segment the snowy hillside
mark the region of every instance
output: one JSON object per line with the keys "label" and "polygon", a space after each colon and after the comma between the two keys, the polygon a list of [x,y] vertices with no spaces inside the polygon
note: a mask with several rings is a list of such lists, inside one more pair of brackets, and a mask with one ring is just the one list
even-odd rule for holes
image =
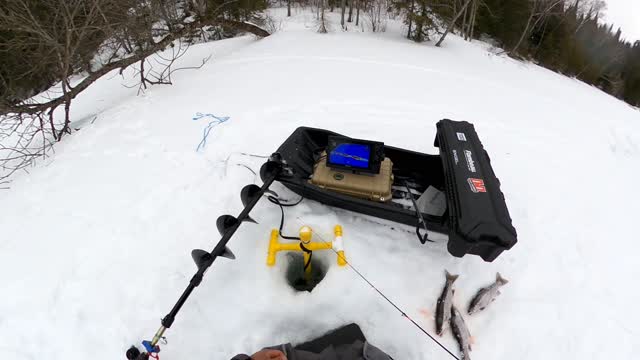
{"label": "snowy hillside", "polygon": [[[337,25],[330,34],[317,34],[312,14],[300,13],[284,21],[280,32],[261,40],[243,37],[194,46],[181,61],[183,65],[198,65],[205,56],[214,55],[202,69],[176,72],[173,86],[154,86],[141,95],[121,85],[135,83],[132,71],[105,77],[76,99],[72,115],[80,129],[57,146],[55,155],[39,163],[28,173],[15,176],[10,189],[0,192],[0,359],[22,360],[40,358],[50,360],[121,359],[127,347],[151,337],[196,270],[189,254],[192,248],[211,249],[219,239],[214,220],[221,214],[240,212],[240,188],[258,179],[246,167],[257,171],[264,159],[241,154],[270,155],[298,125],[314,126],[427,153],[438,153],[433,144],[437,121],[444,118],[474,122],[501,183],[520,242],[491,264],[471,255],[461,259],[448,255],[445,244],[420,245],[409,227],[377,225],[370,218],[307,201],[287,211],[285,233],[294,233],[304,223],[328,239],[335,224],[342,224],[347,257],[356,268],[432,334],[436,300],[444,283],[444,270],[460,275],[454,301],[464,308],[477,289],[492,282],[497,270],[510,281],[494,304],[485,311],[466,319],[475,340],[472,359],[631,359],[640,349],[637,278],[640,274],[636,259],[638,250],[637,217],[640,212],[640,112],[598,90],[539,67],[492,54],[487,45],[450,36],[441,49],[405,40],[399,24],[389,23],[387,33],[342,32]],[[370,341],[397,359],[449,359],[448,355],[404,318],[349,269],[336,267],[333,253],[320,255],[332,268],[312,293],[294,292],[285,281],[285,255],[280,255],[276,268],[265,267],[269,232],[280,220],[279,208],[262,200],[251,214],[260,225],[243,225],[229,244],[238,260],[216,262],[166,335],[169,342],[160,354],[162,359],[222,359],[277,343],[302,341],[349,322],[358,322]],[[204,150],[195,151],[211,118],[193,119],[198,113],[228,116],[229,120],[212,128]],[[457,353],[457,345],[449,332],[441,341]],[[273,188],[286,198],[296,197],[278,184]]]}

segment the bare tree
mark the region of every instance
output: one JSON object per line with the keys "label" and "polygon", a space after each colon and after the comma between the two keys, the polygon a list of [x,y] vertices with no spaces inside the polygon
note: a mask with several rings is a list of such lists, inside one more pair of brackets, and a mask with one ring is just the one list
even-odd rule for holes
{"label": "bare tree", "polygon": [[345,14],[346,8],[346,0],[341,0],[341,25],[344,31],[345,30],[346,30]]}
{"label": "bare tree", "polygon": [[[173,66],[176,59],[183,55],[185,46],[174,42],[183,38],[188,39],[199,33],[206,26],[218,26],[239,31],[248,31],[260,36],[268,36],[268,32],[253,24],[224,17],[217,9],[207,9],[206,1],[194,1],[196,14],[189,12],[179,7],[180,2],[160,0],[148,0],[144,2],[115,0],[12,0],[0,6],[0,32],[10,32],[18,35],[0,45],[0,51],[19,54],[29,53],[28,66],[22,75],[31,76],[42,73],[44,68],[59,85],[44,95],[33,98],[14,97],[0,102],[0,180],[29,165],[37,158],[46,154],[53,144],[71,131],[71,107],[74,99],[98,79],[114,70],[122,71],[133,64],[139,64],[140,92],[152,84],[171,84],[171,74],[178,70]],[[170,57],[159,57],[152,63],[147,60],[149,56],[171,46]],[[71,78],[80,72],[82,76],[78,82],[72,83]],[[63,115],[62,121],[58,121],[54,115],[59,113],[58,108]]]}
{"label": "bare tree", "polygon": [[[436,47],[440,47],[442,43],[448,34],[448,33],[452,31],[457,21],[466,9],[467,7],[473,0],[466,0],[466,1],[461,9],[460,9],[456,14],[454,10],[454,16],[451,21],[449,25],[439,40],[436,44]],[[455,4],[455,0],[454,0],[454,4]]]}
{"label": "bare tree", "polygon": [[534,28],[550,14],[552,10],[556,8],[561,4],[565,3],[565,0],[531,0],[531,10],[527,21],[524,29],[517,43],[509,52],[510,55],[514,55],[517,51],[523,42]]}
{"label": "bare tree", "polygon": [[319,13],[320,11],[319,25],[318,32],[321,33],[328,33],[327,28],[325,20],[325,1],[327,0],[320,0],[319,3]]}
{"label": "bare tree", "polygon": [[[408,24],[407,39],[410,39],[411,37],[412,27],[413,17],[409,16],[408,20]],[[409,12],[412,13],[414,12],[415,4],[415,0],[410,0],[409,7]]]}
{"label": "bare tree", "polygon": [[353,13],[354,1],[356,0],[349,0],[349,9],[348,18],[347,22],[352,22],[352,17]]}
{"label": "bare tree", "polygon": [[479,9],[480,5],[487,5],[481,0],[472,0],[468,5],[463,7],[462,15],[462,21],[461,34],[465,40],[471,40],[473,37],[478,9]]}
{"label": "bare tree", "polygon": [[469,11],[467,10],[471,7],[469,6],[468,6],[464,8],[462,18],[461,34],[466,41],[467,39],[467,29],[468,15],[467,15]]}
{"label": "bare tree", "polygon": [[474,35],[475,28],[477,15],[479,7],[480,0],[473,0],[471,8],[470,16],[468,24],[467,36],[467,40],[469,40],[473,39]]}
{"label": "bare tree", "polygon": [[386,29],[386,20],[387,12],[388,5],[386,0],[373,0],[368,4],[368,8],[366,9],[367,13],[371,26],[372,32],[384,32]]}

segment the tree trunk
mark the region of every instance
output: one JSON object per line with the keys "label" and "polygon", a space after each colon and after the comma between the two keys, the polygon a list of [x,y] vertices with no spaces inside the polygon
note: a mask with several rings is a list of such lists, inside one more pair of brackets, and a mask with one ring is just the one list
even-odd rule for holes
{"label": "tree trunk", "polygon": [[478,6],[479,8],[478,0],[474,0],[473,3],[471,20],[469,26],[469,38],[470,42],[472,40],[474,36],[475,26],[477,14]]}
{"label": "tree trunk", "polygon": [[55,108],[56,107],[54,107],[49,110],[49,123],[51,130],[51,132],[54,138],[54,140],[59,141],[56,130],[54,122],[53,115]]}
{"label": "tree trunk", "polygon": [[318,30],[319,33],[327,33],[327,29],[326,28],[324,15],[325,13],[325,0],[320,0],[320,26]]}
{"label": "tree trunk", "polygon": [[520,46],[529,32],[529,28],[535,14],[535,8],[533,8],[531,13],[529,17],[524,30],[519,40],[512,50],[509,53],[509,55],[513,55],[517,50]]}
{"label": "tree trunk", "polygon": [[352,22],[353,6],[355,0],[349,0],[349,9],[348,18],[347,22]]}
{"label": "tree trunk", "polygon": [[468,7],[464,9],[462,26],[461,29],[461,34],[466,41],[467,38],[467,34],[466,29],[467,25],[467,21]]}
{"label": "tree trunk", "polygon": [[360,5],[360,1],[362,0],[355,0],[356,2],[356,21],[355,25],[357,26],[359,25],[359,21]]}
{"label": "tree trunk", "polygon": [[439,40],[436,44],[436,47],[440,47],[445,38],[448,34],[454,27],[456,22],[466,8],[473,0],[467,0],[463,7],[454,17],[446,30]]}
{"label": "tree trunk", "polygon": [[227,27],[242,31],[249,32],[259,37],[266,37],[271,34],[269,32],[253,24],[244,22],[225,19],[216,20],[224,27]]}
{"label": "tree trunk", "polygon": [[[412,39],[417,42],[422,42],[423,40],[423,24],[424,24],[421,20],[420,22],[416,22],[416,30],[415,35]],[[421,17],[425,18],[426,16],[426,11],[425,6],[427,5],[422,4],[421,7]]]}
{"label": "tree trunk", "polygon": [[411,0],[410,3],[408,18],[409,18],[408,25],[407,39],[410,39],[411,37],[412,24],[415,1],[416,0]]}
{"label": "tree trunk", "polygon": [[291,0],[287,0],[287,16],[290,17],[291,15]]}
{"label": "tree trunk", "polygon": [[346,30],[345,16],[346,6],[346,0],[342,0],[341,3],[341,25],[344,31],[345,30]]}
{"label": "tree trunk", "polygon": [[57,137],[59,142],[61,140],[63,135],[66,134],[70,134],[71,130],[69,126],[70,124],[70,108],[71,100],[70,98],[65,101],[64,106],[65,115],[65,119],[63,127],[59,132]]}

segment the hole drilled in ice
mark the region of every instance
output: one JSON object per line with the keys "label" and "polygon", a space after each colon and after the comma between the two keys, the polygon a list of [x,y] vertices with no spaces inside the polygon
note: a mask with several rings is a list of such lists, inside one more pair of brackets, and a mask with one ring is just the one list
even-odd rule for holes
{"label": "hole drilled in ice", "polygon": [[303,255],[299,253],[289,253],[287,257],[288,263],[287,265],[286,276],[287,283],[297,291],[306,291],[311,292],[315,286],[323,280],[328,269],[327,265],[317,258],[316,254],[313,255],[311,261],[311,267],[312,271],[309,279],[305,279],[303,267],[304,265]]}

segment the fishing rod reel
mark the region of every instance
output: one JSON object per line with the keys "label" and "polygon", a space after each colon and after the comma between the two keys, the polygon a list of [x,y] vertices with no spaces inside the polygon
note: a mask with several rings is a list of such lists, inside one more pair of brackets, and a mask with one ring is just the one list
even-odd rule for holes
{"label": "fishing rod reel", "polygon": [[237,217],[228,214],[222,215],[216,220],[216,226],[221,236],[220,240],[211,251],[200,249],[195,249],[190,253],[198,271],[193,275],[188,285],[171,310],[161,321],[161,325],[151,340],[142,341],[143,351],[133,345],[125,352],[126,360],[138,360],[159,359],[160,348],[159,343],[166,344],[165,331],[171,327],[178,313],[195,288],[199,286],[203,279],[205,273],[218,257],[222,257],[232,260],[236,258],[232,251],[226,245],[243,222],[258,223],[248,215],[258,201],[265,195],[277,198],[277,194],[268,188],[277,179],[289,177],[293,174],[292,168],[288,166],[279,153],[273,153],[261,168],[260,173],[263,182],[262,186],[250,184],[241,189],[240,197],[244,208]]}

